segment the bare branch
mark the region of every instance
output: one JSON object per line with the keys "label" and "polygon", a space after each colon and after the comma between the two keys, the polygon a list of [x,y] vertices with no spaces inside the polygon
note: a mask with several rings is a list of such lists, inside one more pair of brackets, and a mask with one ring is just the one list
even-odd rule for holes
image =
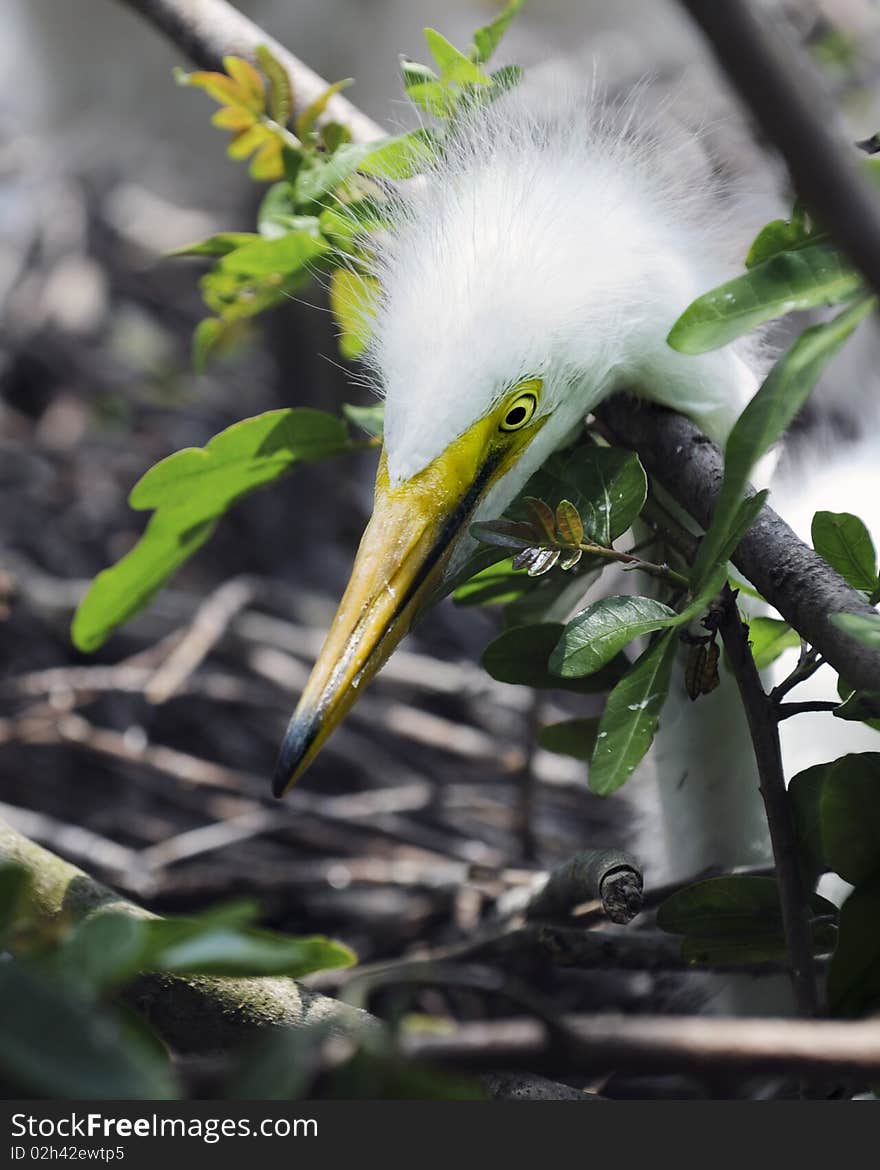
{"label": "bare branch", "polygon": [[[327,88],[327,82],[225,0],[118,0],[125,6],[141,14],[197,65],[205,69],[222,70],[224,55],[236,55],[254,60],[257,46],[266,45],[290,75],[296,112],[300,112]],[[336,120],[347,125],[356,141],[368,141],[385,136],[383,129],[340,95],[334,95],[328,104],[322,120]]]}
{"label": "bare branch", "polygon": [[[856,689],[875,691],[880,687],[880,652],[844,634],[830,620],[832,613],[876,614],[863,596],[851,587],[771,509],[765,506],[733,555],[733,561],[740,571],[803,637]],[[605,402],[597,412],[605,428],[617,444],[637,451],[646,468],[705,529],[709,525],[723,477],[723,459],[720,451],[688,419],[645,403],[635,406],[632,400],[619,395]]]}

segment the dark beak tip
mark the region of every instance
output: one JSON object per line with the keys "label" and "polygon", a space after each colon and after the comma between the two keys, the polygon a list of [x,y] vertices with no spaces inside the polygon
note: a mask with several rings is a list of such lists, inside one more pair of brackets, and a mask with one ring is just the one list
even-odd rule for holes
{"label": "dark beak tip", "polygon": [[296,780],[303,761],[317,736],[319,728],[319,721],[310,716],[305,716],[295,713],[289,723],[280,748],[272,779],[272,793],[277,798],[282,798]]}

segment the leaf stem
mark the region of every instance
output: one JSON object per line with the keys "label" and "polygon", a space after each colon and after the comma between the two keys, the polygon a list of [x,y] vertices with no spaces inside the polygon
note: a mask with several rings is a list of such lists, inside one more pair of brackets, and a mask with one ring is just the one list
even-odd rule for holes
{"label": "leaf stem", "polygon": [[584,542],[576,546],[583,552],[609,560],[613,560],[623,564],[630,569],[637,569],[683,588],[689,589],[689,581],[685,576],[672,569],[668,564],[658,564],[643,560],[637,556],[600,545],[589,542]]}

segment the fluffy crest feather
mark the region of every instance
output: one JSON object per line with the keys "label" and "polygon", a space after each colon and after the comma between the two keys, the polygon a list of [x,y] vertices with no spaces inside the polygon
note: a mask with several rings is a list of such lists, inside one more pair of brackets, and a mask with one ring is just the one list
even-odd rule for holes
{"label": "fluffy crest feather", "polygon": [[736,201],[712,175],[708,161],[695,140],[637,98],[616,109],[596,94],[557,93],[536,101],[517,91],[463,121],[424,183],[393,196],[393,229],[380,245],[375,269],[384,290],[367,358],[379,390],[386,397],[386,442],[391,479],[401,481],[420,471],[520,379],[539,375],[546,383],[541,410],[554,412],[534,456],[546,455],[601,397],[623,384],[693,415],[713,438],[722,439],[756,385],[759,359],[753,342],[700,357],[679,356],[664,343],[671,324],[693,298],[736,273],[750,237],[736,213]]}

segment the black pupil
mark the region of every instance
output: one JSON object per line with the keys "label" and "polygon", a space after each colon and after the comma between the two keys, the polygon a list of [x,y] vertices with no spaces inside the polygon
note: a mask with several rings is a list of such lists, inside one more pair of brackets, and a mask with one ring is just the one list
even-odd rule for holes
{"label": "black pupil", "polygon": [[508,426],[516,426],[520,424],[525,420],[527,412],[525,406],[518,405],[511,410],[506,417],[506,422]]}

